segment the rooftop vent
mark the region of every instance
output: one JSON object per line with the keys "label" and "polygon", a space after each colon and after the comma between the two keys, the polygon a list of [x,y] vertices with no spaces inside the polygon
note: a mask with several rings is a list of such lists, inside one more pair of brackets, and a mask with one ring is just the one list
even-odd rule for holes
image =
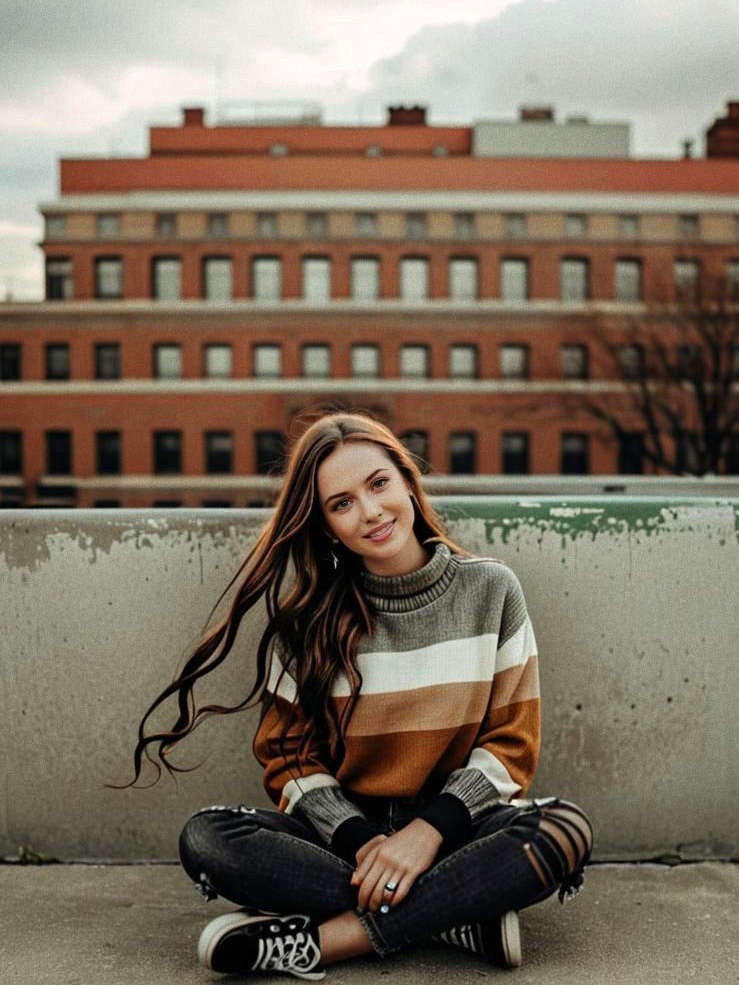
{"label": "rooftop vent", "polygon": [[426,116],[427,108],[419,105],[406,107],[407,106],[388,106],[388,125],[392,126],[397,125],[403,126],[426,125]]}
{"label": "rooftop vent", "polygon": [[552,122],[554,119],[554,108],[550,106],[522,106],[520,109],[520,121],[524,122]]}
{"label": "rooftop vent", "polygon": [[204,126],[204,109],[200,107],[183,107],[183,127],[196,126],[200,127]]}

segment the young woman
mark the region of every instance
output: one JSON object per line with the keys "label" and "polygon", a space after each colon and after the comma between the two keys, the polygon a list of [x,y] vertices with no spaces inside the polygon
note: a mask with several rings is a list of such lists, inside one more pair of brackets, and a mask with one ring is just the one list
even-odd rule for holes
{"label": "young woman", "polygon": [[[236,712],[261,699],[262,712],[253,747],[276,811],[242,805],[205,807],[187,820],[180,837],[181,864],[207,900],[220,895],[241,908],[211,920],[200,936],[198,956],[207,967],[220,972],[283,971],[307,979],[323,978],[325,965],[373,951],[382,956],[429,937],[466,948],[501,966],[521,964],[517,911],[559,891],[561,901],[579,887],[592,844],[591,825],[581,808],[558,798],[522,800],[535,770],[539,747],[539,694],[535,637],[517,576],[501,561],[473,556],[449,539],[423,491],[419,470],[402,443],[383,425],[363,414],[333,413],[317,419],[294,444],[274,513],[227,590],[245,568],[246,574],[227,615],[200,644],[177,679],[155,700],[142,721],[134,757],[136,783],[147,744],[157,742],[160,761],[172,772],[166,756],[207,714]],[[257,683],[239,706],[194,708],[193,685],[226,659],[243,615],[264,595],[269,622],[257,650]],[[181,714],[170,732],[145,736],[144,723],[159,703],[176,693]]]}

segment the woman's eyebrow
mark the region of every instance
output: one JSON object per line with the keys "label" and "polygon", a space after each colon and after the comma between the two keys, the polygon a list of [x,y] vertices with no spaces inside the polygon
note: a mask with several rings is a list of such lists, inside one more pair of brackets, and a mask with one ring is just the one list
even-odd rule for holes
{"label": "woman's eyebrow", "polygon": [[[350,495],[350,491],[346,491],[334,494],[333,494],[327,498],[324,502],[324,506],[328,505],[330,501],[338,497]],[[377,469],[372,473],[365,479],[365,483],[370,481],[377,473],[385,470],[385,466]]]}

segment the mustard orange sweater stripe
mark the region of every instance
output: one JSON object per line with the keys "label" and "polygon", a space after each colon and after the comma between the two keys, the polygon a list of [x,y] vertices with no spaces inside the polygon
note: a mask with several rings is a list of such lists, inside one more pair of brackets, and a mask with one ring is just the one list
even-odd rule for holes
{"label": "mustard orange sweater stripe", "polygon": [[[536,769],[540,739],[540,704],[536,643],[520,583],[511,569],[492,558],[466,558],[452,553],[446,544],[436,543],[430,560],[420,569],[400,577],[363,573],[364,591],[375,612],[375,633],[361,640],[356,660],[364,682],[351,718],[341,762],[329,762],[310,749],[299,765],[296,751],[304,727],[299,714],[281,753],[278,739],[295,695],[295,682],[283,669],[279,649],[275,647],[268,691],[275,699],[266,705],[255,739],[255,754],[264,767],[264,786],[281,811],[300,813],[328,842],[344,820],[362,815],[351,794],[375,796],[413,796],[423,791],[451,795],[461,801],[472,819],[493,804],[525,793]],[[349,685],[343,675],[334,688],[333,697],[339,711],[349,698]]]}

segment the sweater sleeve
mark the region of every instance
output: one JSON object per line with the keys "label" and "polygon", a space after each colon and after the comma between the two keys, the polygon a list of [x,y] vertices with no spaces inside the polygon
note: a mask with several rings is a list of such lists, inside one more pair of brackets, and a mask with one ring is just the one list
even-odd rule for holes
{"label": "sweater sleeve", "polygon": [[463,766],[450,774],[440,793],[454,795],[465,805],[472,820],[492,805],[525,793],[534,775],[540,749],[540,701],[537,646],[521,586],[515,574],[508,568],[508,580],[500,620],[494,674],[489,702],[475,745]]}
{"label": "sweater sleeve", "polygon": [[[365,818],[362,812],[344,794],[334,774],[326,752],[310,741],[306,748],[299,752],[300,741],[305,730],[306,719],[296,700],[296,683],[280,659],[280,646],[275,643],[261,717],[254,740],[254,754],[264,768],[263,783],[266,791],[279,810],[289,814],[294,813],[309,822],[328,846],[338,826],[351,817]],[[282,738],[283,729],[289,721],[289,727]]]}

